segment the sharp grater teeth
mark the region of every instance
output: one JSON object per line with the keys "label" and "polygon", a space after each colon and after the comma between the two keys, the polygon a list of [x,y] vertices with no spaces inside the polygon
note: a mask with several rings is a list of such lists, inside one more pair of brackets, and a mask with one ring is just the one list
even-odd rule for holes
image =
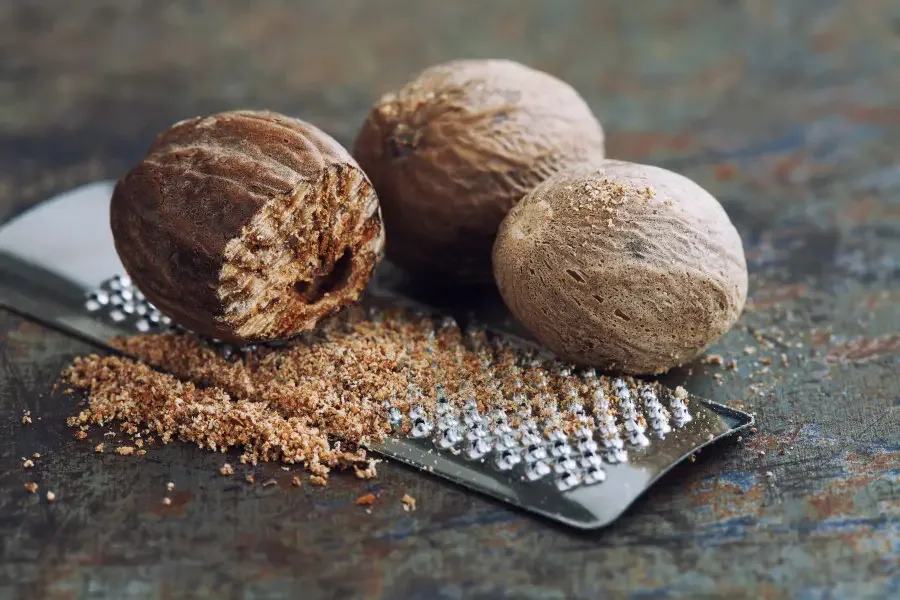
{"label": "sharp grater teeth", "polygon": [[651,388],[645,387],[641,394],[644,406],[644,411],[647,419],[652,430],[661,438],[671,431],[672,429],[669,423],[669,417],[668,413]]}
{"label": "sharp grater teeth", "polygon": [[670,403],[670,407],[672,411],[673,421],[677,427],[682,427],[694,419],[693,418],[688,409],[685,398],[680,397],[677,392],[672,395]]}
{"label": "sharp grater teeth", "polygon": [[524,477],[529,481],[536,481],[550,474],[551,472],[551,467],[543,460],[538,460],[527,464],[525,468]]}
{"label": "sharp grater teeth", "polygon": [[144,333],[169,329],[172,325],[171,319],[161,314],[144,296],[133,284],[129,276],[115,276],[104,280],[97,289],[87,293],[84,305],[85,310],[98,318],[127,329],[132,329],[137,332]]}

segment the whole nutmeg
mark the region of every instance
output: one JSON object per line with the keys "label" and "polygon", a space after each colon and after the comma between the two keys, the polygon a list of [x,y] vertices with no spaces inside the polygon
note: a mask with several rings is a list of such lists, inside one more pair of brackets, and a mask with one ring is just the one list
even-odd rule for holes
{"label": "whole nutmeg", "polygon": [[656,167],[611,160],[577,166],[557,174],[538,186],[511,211],[500,227],[493,253],[493,266],[499,289],[510,310],[538,340],[560,356],[578,363],[636,374],[660,373],[691,360],[728,330],[741,313],[746,298],[748,279],[741,239],[722,207],[713,196],[685,177]]}
{"label": "whole nutmeg", "polygon": [[604,155],[604,131],[585,102],[571,86],[550,75],[508,60],[461,60],[430,67],[400,90],[383,96],[370,112],[355,143],[354,155],[371,179],[380,198],[389,240],[388,258],[418,280],[443,286],[492,284],[490,254],[498,226],[510,208],[540,181],[572,162]]}
{"label": "whole nutmeg", "polygon": [[306,122],[269,112],[236,111],[182,121],[157,138],[146,157],[117,183],[111,203],[111,224],[116,250],[127,272],[147,299],[176,323],[199,334],[235,343],[287,338],[313,327],[317,321],[358,299],[383,253],[384,237],[378,201],[370,183],[348,152],[329,136]]}

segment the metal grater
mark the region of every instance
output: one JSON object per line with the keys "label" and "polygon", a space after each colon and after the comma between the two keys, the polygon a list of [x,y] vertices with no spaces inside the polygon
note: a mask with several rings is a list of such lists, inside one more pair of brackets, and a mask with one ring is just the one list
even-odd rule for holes
{"label": "metal grater", "polygon": [[[440,400],[433,415],[414,405],[404,414],[392,406],[388,412],[395,435],[380,444],[370,445],[370,450],[434,474],[471,489],[576,528],[595,529],[613,522],[649,487],[673,466],[707,445],[753,425],[751,414],[691,396],[687,402],[671,393],[659,398],[649,389],[632,389],[619,379],[614,398],[595,397],[597,430],[585,428],[570,435],[529,419],[518,421],[501,411],[481,415],[473,402],[457,409]],[[172,327],[170,320],[148,303],[125,275],[116,253],[107,221],[113,182],[99,182],[82,187],[42,203],[0,227],[0,305],[112,350],[109,343],[113,337]],[[376,291],[373,303],[418,305],[385,289]],[[567,376],[590,385],[593,371],[565,371]],[[239,349],[223,346],[219,349],[226,354]],[[581,406],[575,401],[565,410],[576,410]]]}

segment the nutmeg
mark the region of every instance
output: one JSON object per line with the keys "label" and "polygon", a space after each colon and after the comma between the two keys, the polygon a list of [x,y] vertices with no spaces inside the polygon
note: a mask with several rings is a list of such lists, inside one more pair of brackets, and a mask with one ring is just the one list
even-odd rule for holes
{"label": "nutmeg", "polygon": [[507,60],[460,60],[431,67],[396,92],[385,95],[372,108],[355,143],[354,155],[371,179],[380,198],[389,239],[388,258],[418,280],[450,286],[492,284],[490,254],[497,228],[509,209],[540,181],[567,165],[591,157],[603,157],[604,131],[585,102],[571,86],[550,75]]}
{"label": "nutmeg", "polygon": [[176,323],[199,334],[237,343],[286,338],[313,327],[317,321],[358,299],[383,253],[384,237],[378,202],[370,182],[346,150],[325,133],[306,122],[269,112],[235,111],[182,121],[157,138],[146,157],[117,183],[111,203],[111,224],[116,250],[127,272],[147,299]]}
{"label": "nutmeg", "polygon": [[561,357],[582,364],[637,374],[659,373],[692,360],[729,329],[742,312],[747,292],[747,270],[741,240],[724,209],[709,193],[685,177],[657,167],[609,160],[574,167],[547,179],[511,210],[501,225],[493,250],[493,267],[501,295],[513,314],[545,345]]}

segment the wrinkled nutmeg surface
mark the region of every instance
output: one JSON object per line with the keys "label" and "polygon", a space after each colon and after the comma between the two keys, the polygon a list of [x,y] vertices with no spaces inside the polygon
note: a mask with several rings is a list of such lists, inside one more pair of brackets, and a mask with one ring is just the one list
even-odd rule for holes
{"label": "wrinkled nutmeg surface", "polygon": [[588,106],[573,88],[553,76],[507,60],[461,60],[430,67],[397,92],[385,95],[371,110],[356,141],[353,153],[372,181],[380,199],[389,238],[388,257],[415,278],[443,285],[492,285],[490,252],[498,226],[508,210],[538,183],[570,163],[592,157],[603,157],[605,135]]}
{"label": "wrinkled nutmeg surface", "polygon": [[503,298],[515,316],[545,345],[560,356],[579,363],[636,374],[659,373],[691,360],[728,330],[741,313],[747,294],[747,269],[740,237],[718,201],[690,179],[656,167],[609,160],[577,166],[554,176],[537,187],[511,211],[500,227],[493,253],[494,272]]}
{"label": "wrinkled nutmeg surface", "polygon": [[118,255],[135,284],[156,307],[180,325],[199,334],[233,342],[265,341],[289,337],[314,326],[319,319],[358,299],[383,252],[384,236],[377,198],[368,179],[344,148],[322,131],[305,122],[269,112],[237,111],[179,122],[157,138],[146,157],[117,183],[111,205],[111,225]]}

